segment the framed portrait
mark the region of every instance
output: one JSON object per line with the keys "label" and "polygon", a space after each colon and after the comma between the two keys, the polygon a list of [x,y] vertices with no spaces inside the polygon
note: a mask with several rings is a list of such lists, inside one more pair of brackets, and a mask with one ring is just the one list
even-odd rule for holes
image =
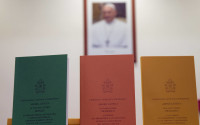
{"label": "framed portrait", "polygon": [[111,55],[130,54],[134,54],[135,58],[135,62],[136,60],[136,49],[135,16],[135,5],[134,0],[84,0],[84,33],[85,51],[85,55]]}

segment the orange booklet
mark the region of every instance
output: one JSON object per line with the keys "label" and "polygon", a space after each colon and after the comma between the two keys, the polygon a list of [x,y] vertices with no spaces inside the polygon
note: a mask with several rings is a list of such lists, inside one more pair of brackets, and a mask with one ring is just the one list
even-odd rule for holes
{"label": "orange booklet", "polygon": [[106,55],[104,56],[81,56],[80,59],[80,105],[81,103],[80,110],[80,121],[81,125],[136,125],[135,108],[135,103],[134,80],[134,55]]}
{"label": "orange booklet", "polygon": [[141,57],[141,68],[142,84],[143,106],[143,117],[144,125],[199,125],[198,114],[198,107],[196,91],[195,71],[194,64],[194,56],[186,56],[178,57]]}

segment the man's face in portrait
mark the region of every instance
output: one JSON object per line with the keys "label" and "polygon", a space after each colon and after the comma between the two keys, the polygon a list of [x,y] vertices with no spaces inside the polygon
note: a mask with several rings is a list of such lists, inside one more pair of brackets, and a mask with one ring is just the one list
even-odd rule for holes
{"label": "man's face in portrait", "polygon": [[105,21],[109,23],[113,21],[113,20],[116,16],[117,15],[117,11],[113,8],[109,6],[107,6],[105,5],[102,10],[103,17],[105,20]]}

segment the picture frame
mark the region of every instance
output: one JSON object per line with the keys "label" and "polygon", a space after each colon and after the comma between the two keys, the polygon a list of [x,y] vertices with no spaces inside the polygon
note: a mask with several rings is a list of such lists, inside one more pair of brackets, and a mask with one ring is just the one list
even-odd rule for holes
{"label": "picture frame", "polygon": [[135,1],[133,0],[84,0],[84,54],[87,55],[114,55],[129,54],[133,54],[135,62],[136,62],[136,37],[135,16]]}

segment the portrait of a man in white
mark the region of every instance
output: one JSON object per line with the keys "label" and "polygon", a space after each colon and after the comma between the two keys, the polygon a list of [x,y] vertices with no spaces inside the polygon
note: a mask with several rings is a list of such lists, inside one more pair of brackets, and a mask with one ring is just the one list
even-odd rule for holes
{"label": "portrait of a man in white", "polygon": [[[88,45],[88,55],[106,55],[125,54],[133,54],[133,49],[132,36],[131,29],[132,27],[126,22],[128,21],[126,17],[126,3],[112,3],[108,2],[110,3],[98,3],[100,10],[99,12],[100,18],[98,21],[94,21],[94,17],[93,18],[93,23],[90,30],[89,34]],[[123,15],[124,17],[123,18],[119,16],[120,11]],[[95,13],[93,10],[93,17]],[[124,8],[119,8],[122,6]],[[124,13],[121,12],[122,11],[124,11]],[[94,6],[93,9],[94,11]]]}

